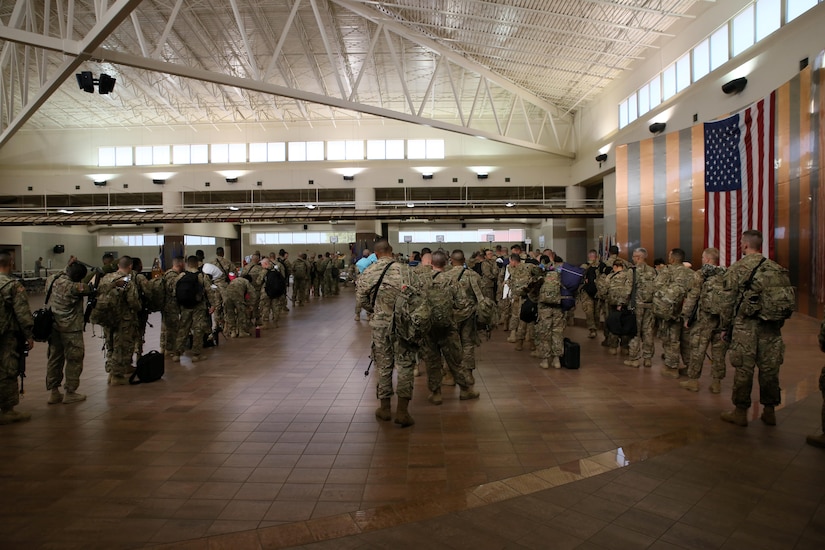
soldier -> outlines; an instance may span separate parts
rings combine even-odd
[[[145,336],[146,328],[148,323],[149,309],[148,297],[150,293],[149,286],[149,281],[142,273],[143,268],[142,259],[133,256],[132,261],[132,270],[134,279],[138,292],[142,306],[141,310],[138,314],[138,331],[135,346],[135,351],[138,357],[143,356],[143,346],[145,342]]]
[[[228,287],[230,280],[229,273],[236,273],[236,265],[224,257],[224,247],[216,247],[216,257],[210,262],[219,269],[221,274],[217,277],[213,277],[213,283],[218,287],[218,291],[221,295],[221,306],[216,309],[216,321],[219,327],[224,327],[225,309],[222,304],[225,298],[225,293]]]
[[[318,291],[317,295],[327,297],[331,294],[331,271],[332,265],[329,252],[324,255],[319,254],[316,264],[318,283]]]
[[[608,310],[616,310],[621,311],[630,307],[630,300],[632,289],[632,283],[628,283],[628,278],[625,269],[625,263],[622,259],[618,258],[613,261],[612,265],[613,269],[607,280],[608,284],[607,299]],[[625,355],[629,355],[629,344],[630,340],[628,336],[609,333],[608,340],[608,353],[612,355],[617,355],[621,349],[621,354]]]
[[[180,308],[180,323],[175,348],[175,353],[171,359],[175,362],[179,362],[187,347],[187,339],[192,334],[191,359],[193,363],[207,359],[202,354],[203,342],[206,335],[207,317],[213,313],[215,309],[211,304],[216,300],[209,277],[199,270],[199,260],[197,256],[189,256],[186,261],[186,269],[177,280],[175,293],[177,302]]]
[[[49,303],[54,316],[53,328],[48,344],[46,375],[46,387],[51,393],[47,404],[63,403],[68,404],[83,401],[87,396],[76,392],[79,387],[85,353],[83,334],[84,317],[83,296],[89,296],[93,291],[91,286],[82,282],[87,274],[87,268],[83,265],[75,262],[76,258],[72,255],[65,270],[53,275],[46,285],[52,290]],[[64,379],[65,371],[65,396],[60,391],[60,386]]]
[[[364,271],[358,281],[356,295],[358,301],[364,309],[373,313],[373,317],[370,323],[372,330],[372,355],[378,371],[377,396],[380,401],[380,407],[374,412],[377,418],[384,421],[391,421],[391,398],[393,394],[392,380],[393,370],[397,368],[397,386],[398,402],[395,421],[403,427],[414,425],[414,420],[408,410],[413,390],[413,365],[415,361],[415,350],[414,345],[395,337],[392,331],[393,314],[396,300],[405,285],[419,282],[407,265],[392,260],[392,247],[385,239],[376,242],[375,247],[377,262]]]
[[[183,256],[175,256],[173,260],[172,268],[163,274],[163,285],[166,296],[162,313],[161,336],[161,351],[169,355],[170,357],[174,355],[180,318],[180,308],[175,298],[175,290],[177,279],[183,271],[185,262]]]
[[[495,300],[496,294],[496,287],[498,279],[499,270],[493,250],[487,249],[484,252],[484,258],[481,263],[481,272],[482,282],[481,287],[485,297]]]
[[[628,360],[624,361],[625,366],[638,368],[643,361],[644,367],[651,367],[655,344],[655,328],[656,320],[653,314],[652,303],[657,271],[645,262],[649,254],[645,248],[637,248],[633,253],[632,258],[634,263],[635,279],[635,312],[637,323],[637,334],[630,340],[629,347],[630,355]],[[630,285],[628,289],[628,294],[633,293],[633,276],[626,276],[626,283]]]
[[[725,288],[733,291],[737,305],[721,314],[721,327],[732,326],[730,337],[730,361],[735,370],[732,395],[735,410],[723,412],[721,416],[722,420],[744,427],[748,424],[747,411],[750,406],[754,369],[759,368],[759,399],[764,408],[760,419],[768,426],[776,425],[775,407],[781,403],[781,393],[778,374],[784,358],[784,344],[781,333],[782,321],[764,321],[749,311],[749,304],[759,300],[759,292],[751,287],[752,278],[763,261],[762,250],[763,237],[760,231],[748,230],[742,233],[740,244],[744,257],[730,266],[726,273]],[[723,338],[728,337],[727,330],[722,333]]]
[[[129,372],[132,368],[132,361],[139,329],[139,322],[138,315],[143,307],[140,300],[137,284],[132,279],[132,259],[128,256],[122,256],[117,263],[117,271],[108,274],[103,277],[100,284],[98,301],[100,296],[106,294],[118,303],[120,314],[115,325],[104,329],[106,356],[105,369],[109,374],[109,384],[114,385],[127,385]]]
[[[253,305],[254,288],[250,282],[245,277],[237,277],[229,283],[226,293],[226,299],[224,303],[226,314],[226,335],[229,337],[249,337],[251,328],[251,312]]]
[[[806,441],[810,445],[821,448],[825,448],[825,367],[822,368],[819,380],[819,388],[823,397],[823,403],[821,411],[822,433],[815,435],[811,435],[807,436]],[[820,350],[825,353],[825,319],[821,325],[818,338]]]
[[[425,247],[421,254],[421,259],[419,263],[413,269],[414,272],[421,275],[431,276],[433,267],[432,266],[432,253],[430,249]]]
[[[595,338],[597,333],[603,308],[602,300],[598,299],[598,290],[596,282],[600,272],[604,270],[604,266],[598,257],[598,253],[594,248],[588,251],[588,262],[580,266],[585,270],[585,275],[581,286],[579,292],[578,300],[585,315],[588,331],[588,338]]]
[[[300,307],[304,306],[309,297],[309,283],[310,265],[307,259],[307,254],[302,252],[293,264],[293,276],[294,280],[293,289],[293,305]]]
[[[111,253],[105,253],[102,257],[102,267],[101,269],[104,275],[107,274],[116,272],[118,269],[117,264],[114,260],[114,255]]]
[[[266,293],[265,282],[269,272],[273,270],[280,273],[282,277],[286,278],[283,272],[285,268],[282,262],[265,259],[261,261],[261,266],[264,270],[264,284],[261,291],[260,304],[260,313],[263,322],[268,324],[271,322],[276,329],[279,325],[279,321],[282,311],[281,302],[282,296],[272,298]]]
[[[0,252],[0,421],[1,425],[30,420],[31,414],[27,412],[14,411],[14,407],[19,404],[19,391],[17,381],[21,360],[25,360],[21,355],[31,350],[34,345],[32,331],[33,321],[25,288],[19,280],[11,276],[12,260],[8,253]]]
[[[559,273],[551,263],[549,268],[545,273],[542,285],[538,291],[538,318],[536,328],[536,339],[538,343],[539,353],[541,358],[540,367],[547,370],[551,365],[557,369],[561,368],[560,358],[563,354],[563,333],[566,326],[566,315],[562,308],[561,301],[561,283]]]
[[[695,392],[699,390],[698,380],[701,375],[708,345],[711,345],[712,361],[712,381],[710,391],[718,395],[721,391],[721,381],[725,376],[725,358],[729,344],[721,338],[720,317],[715,312],[720,304],[726,301],[721,284],[715,286],[714,282],[724,283],[725,269],[718,266],[719,252],[717,248],[708,248],[702,252],[702,268],[695,273],[686,297],[682,312],[682,318],[686,329],[691,319],[696,318],[690,329],[690,361],[688,367],[688,380],[680,382],[680,387]]]
[[[618,256],[619,252],[619,248],[615,245],[611,245],[608,249],[608,256],[604,263],[606,267],[602,272],[597,281],[598,288],[597,299],[602,305],[602,309],[601,314],[606,321],[609,311],[609,307],[607,294],[608,286],[607,281],[609,276],[613,273],[612,268],[616,260],[620,260],[627,269],[632,266]],[[603,329],[604,340],[600,343],[603,347],[609,347],[610,334],[605,321]]]
[[[432,254],[432,273],[429,277],[432,285],[444,290],[445,295],[449,296],[449,304],[452,311],[450,327],[434,328],[428,337],[421,342],[421,349],[424,361],[428,367],[427,372],[428,386],[431,392],[427,400],[436,405],[442,404],[442,394],[441,390],[443,373],[442,356],[455,382],[461,388],[460,400],[478,399],[479,395],[473,388],[474,378],[468,377],[463,365],[462,343],[454,319],[456,312],[465,312],[473,304],[468,302],[467,293],[457,284],[457,279],[444,274],[447,258],[445,252],[439,251]]]
[[[670,251],[668,259],[670,264],[657,276],[654,294],[663,291],[675,297],[674,303],[677,308],[677,314],[676,318],[662,319],[660,331],[663,342],[665,368],[660,372],[663,376],[673,378],[681,377],[680,366],[680,359],[687,366],[690,361],[689,329],[684,328],[681,313],[683,301],[694,275],[691,269],[684,266],[685,252],[679,248],[675,248]]]
[[[276,260],[281,266],[281,272],[284,276],[287,289],[286,293],[278,299],[281,311],[288,313],[289,312],[288,303],[289,286],[290,278],[293,274],[293,265],[289,259],[289,254],[284,249],[280,249]]]
[[[508,283],[512,298],[510,326],[511,330],[510,335],[507,341],[516,344],[515,349],[520,352],[523,348],[523,341],[527,335],[528,329],[527,323],[520,320],[520,314],[523,301],[528,292],[528,286],[533,276],[533,266],[521,261],[520,257],[517,253],[513,253],[510,258],[510,262],[508,268],[510,275],[508,279]]]
[[[262,289],[264,282],[265,272],[260,264],[261,258],[260,254],[256,252],[251,255],[249,263],[242,269],[241,276],[246,278],[251,282],[253,287],[252,300],[253,305],[252,320],[255,327],[261,327],[261,322],[260,305]]]
[[[323,256],[320,254],[313,256],[310,262],[310,286],[312,294],[316,299],[321,296],[322,277],[322,273],[319,269],[319,266],[323,260]]]
[[[445,270],[445,276],[456,281],[461,290],[464,294],[466,307],[456,312],[457,330],[460,339],[462,350],[462,368],[465,372],[465,376],[468,384],[474,385],[474,371],[476,367],[475,349],[480,343],[476,322],[476,311],[478,296],[481,295],[480,276],[474,271],[465,267],[465,257],[462,250],[454,250],[450,258],[453,269]]]

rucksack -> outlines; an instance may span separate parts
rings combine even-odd
[[[538,304],[534,302],[528,297],[524,297],[519,314],[519,320],[528,323],[535,323],[538,318]]]
[[[62,275],[57,275],[51,282],[48,289],[44,303],[44,307],[32,312],[33,323],[32,332],[34,341],[41,342],[48,342],[53,330],[54,315],[50,307],[47,307],[55,282]]]
[[[659,319],[671,321],[680,319],[682,307],[687,291],[686,287],[672,277],[672,274],[668,273],[667,275],[663,274],[657,278],[652,300],[654,316]]]
[[[608,282],[607,301],[609,305],[614,305],[627,303],[629,294],[625,285],[627,275],[623,270],[607,277]]]
[[[278,298],[286,294],[286,280],[279,270],[273,269],[268,270],[265,278],[264,289],[267,295],[271,298]]]
[[[471,278],[470,285],[476,298],[475,311],[477,325],[483,327],[493,327],[497,325],[499,321],[499,311],[498,306],[495,301],[483,295],[482,291],[478,287],[477,281]],[[458,278],[459,282],[467,269],[465,266]]]
[[[129,379],[129,384],[136,385],[136,384],[153,382],[162,378],[165,372],[164,355],[156,350],[152,350],[138,359],[135,370]]]
[[[295,279],[303,279],[307,278],[308,273],[306,263],[302,260],[297,260],[293,265],[293,272]]]
[[[89,322],[99,325],[104,328],[108,329],[116,327],[122,318],[124,305],[122,298],[122,294],[116,289],[115,282],[123,278],[123,276],[121,276],[101,284],[96,295],[88,301],[92,306],[89,318]]]
[[[145,310],[148,312],[152,312],[163,311],[166,299],[166,291],[163,279],[161,278],[154,278],[149,280],[146,286],[146,292],[141,296]]]
[[[574,292],[578,289],[582,282],[585,272],[583,268],[565,262],[558,270],[560,275],[560,280],[563,287],[573,292]]]
[[[430,303],[425,294],[411,285],[407,285],[400,293],[396,299],[393,321],[395,333],[397,337],[408,342],[417,342],[429,335],[431,328],[431,312]]]
[[[559,271],[554,270],[546,272],[539,294],[539,303],[547,305],[561,305],[561,284]]]
[[[755,316],[764,321],[783,321],[790,318],[796,307],[795,290],[790,281],[788,270],[773,261],[763,258],[755,269],[750,288],[745,290],[742,303],[743,313],[747,316]]]
[[[340,275],[340,269],[337,265],[333,264],[331,268],[331,270],[332,278],[335,280],[339,279]]]
[[[704,280],[699,302],[699,309],[704,312],[711,315],[721,315],[732,307],[734,295],[731,291],[725,288],[725,270],[721,267],[717,267],[711,275]]]
[[[589,266],[585,271],[582,288],[591,298],[596,298],[598,291],[597,283],[596,283],[599,273],[600,265],[595,266]]]
[[[440,330],[448,329],[453,326],[453,294],[448,286],[435,284],[436,279],[441,272],[435,272],[432,277],[433,285],[425,289],[425,294],[430,306],[430,321],[431,329]]]
[[[195,307],[203,300],[204,294],[204,290],[197,272],[186,271],[177,279],[175,294],[178,305],[190,309]]]

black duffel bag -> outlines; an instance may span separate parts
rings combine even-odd
[[[611,307],[606,320],[606,324],[610,333],[619,336],[627,336],[632,337],[636,336],[637,330],[637,322],[635,312],[627,309],[618,310]]]

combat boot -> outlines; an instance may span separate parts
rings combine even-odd
[[[122,385],[129,385],[129,378],[124,375],[115,375],[113,374],[109,383],[109,384],[113,386]]]
[[[540,363],[540,367],[543,369],[549,369],[549,363],[547,358],[544,358]]]
[[[471,386],[475,384],[475,381],[473,371],[475,369],[469,369],[465,371],[465,379],[467,383],[467,384]]]
[[[447,371],[447,372],[443,374],[443,376],[441,385],[444,386],[455,386],[456,382],[451,372]]]
[[[74,391],[68,391],[68,389],[63,400],[63,404],[69,404],[84,401],[86,400],[86,395],[78,393]]]
[[[645,358],[643,361],[643,366],[646,368],[648,368],[652,367],[652,359],[650,358]]]
[[[552,361],[552,365],[554,369],[561,369],[561,362],[559,357],[555,356]]]
[[[588,337],[589,339],[593,339],[596,338],[596,330],[594,329],[590,329],[589,332]]]
[[[355,321],[360,321],[361,319],[360,314],[356,314],[354,318]]]
[[[379,420],[388,421],[392,419],[391,406],[391,398],[382,398],[380,401],[380,406],[375,410],[375,415]]]
[[[459,395],[460,400],[466,400],[479,399],[480,393],[474,390],[472,385],[461,389],[460,396]]]
[[[511,329],[510,334],[507,340],[508,343],[514,343],[517,341],[516,338],[516,330],[512,330]]]
[[[661,371],[662,376],[675,379],[678,379],[680,376],[679,370],[666,367]]]
[[[717,394],[721,393],[721,380],[719,379],[714,378],[711,385],[709,389],[711,393]]]
[[[47,402],[49,404],[57,404],[63,402],[64,397],[62,393],[60,392],[59,388],[52,388],[49,398]]]
[[[25,412],[21,412],[15,411],[14,408],[0,412],[0,425],[5,425],[13,423],[26,421],[31,419],[31,413]]]
[[[726,411],[721,414],[721,419],[726,422],[732,423],[738,426],[744,427],[748,427],[747,409],[737,408],[732,411]]]
[[[689,379],[679,383],[680,387],[687,390],[694,392],[699,392],[699,384],[698,379]]]
[[[640,364],[639,360],[629,359],[623,362],[624,365],[629,367],[638,368],[639,368]]]
[[[431,393],[428,397],[428,401],[435,405],[441,405],[443,401],[441,390],[440,388]]]
[[[530,356],[536,358],[537,358],[541,357],[541,353],[537,350],[534,350],[530,352]]]
[[[518,351],[522,351],[523,349],[523,340],[518,340],[516,341],[515,350]]]
[[[415,422],[413,418],[408,412],[409,398],[399,398],[397,408],[396,414],[394,422],[404,427],[412,426]]]
[[[776,426],[776,420],[775,411],[774,407],[770,406],[765,406],[762,413],[760,417],[763,423],[769,426]]]
[[[536,351],[537,349],[536,345],[534,340],[530,340],[529,343],[529,348],[531,351]]]
[[[618,348],[613,347],[609,347],[608,349],[608,353],[611,355],[617,355],[618,351]]]

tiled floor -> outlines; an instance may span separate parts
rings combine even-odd
[[[265,329],[262,338],[231,341],[209,351],[209,361],[168,365],[162,382],[132,387],[107,387],[99,339],[87,334],[87,360],[81,390],[90,397],[81,404],[47,406],[44,380],[45,346],[40,343],[30,356],[26,395],[19,409],[34,413],[32,422],[0,428],[0,548],[125,548],[168,544],[175,548],[274,548],[308,544],[322,548],[825,548],[825,452],[804,445],[804,435],[819,429],[821,399],[816,381],[825,358],[815,345],[816,322],[794,318],[785,326],[786,360],[781,375],[784,402],[775,429],[764,426],[752,408],[753,423],[745,430],[720,422],[717,414],[729,406],[731,371],[720,396],[708,392],[690,393],[659,374],[659,360],[651,370],[626,368],[580,328],[568,328],[568,335],[584,345],[581,371],[542,370],[527,350],[516,353],[499,330],[478,349],[477,401],[458,401],[458,388],[446,388],[443,406],[428,404],[424,378],[417,378],[412,410],[417,425],[405,429],[375,420],[374,379],[363,376],[369,360],[369,330],[366,321],[354,322],[352,289],[288,313],[278,329]],[[159,319],[154,320],[148,341],[157,343]]]

